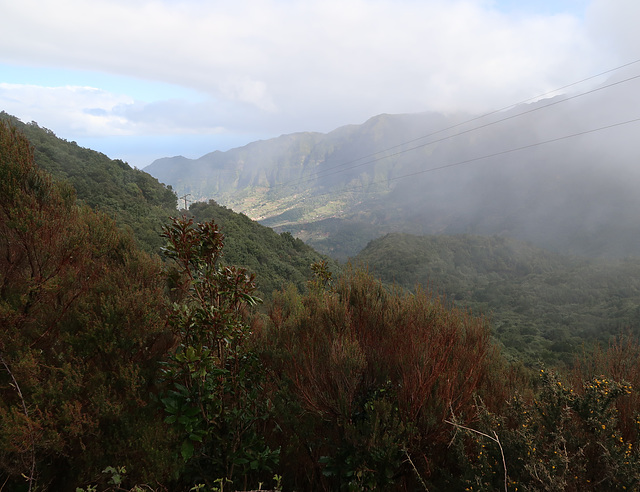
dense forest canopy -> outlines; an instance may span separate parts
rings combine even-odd
[[[115,218],[120,227],[126,228],[132,232],[146,251],[156,253],[163,244],[159,234],[168,216],[176,214],[177,198],[171,187],[163,185],[147,173],[131,167],[121,160],[112,160],[105,155],[59,138],[50,130],[40,127],[34,122],[25,124],[3,111],[0,115],[0,121],[9,122],[27,137],[33,147],[35,161],[37,165],[49,172],[55,179],[67,181],[72,185],[79,199],[94,209],[102,211]]]
[[[595,341],[607,343],[613,336],[628,332],[638,336],[640,331],[640,259],[592,259],[559,255],[517,240],[500,237],[465,235],[420,237],[406,234],[390,234],[371,242],[353,259],[356,263],[369,266],[373,273],[385,282],[412,290],[419,286],[431,288],[450,302],[490,318],[495,338],[506,348],[505,353],[521,360],[572,363],[576,354]]]

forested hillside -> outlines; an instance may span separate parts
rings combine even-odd
[[[640,347],[635,337],[619,337],[609,345],[586,350],[571,368],[530,367],[507,360],[492,340],[489,321],[424,292],[390,288],[363,270],[347,268],[335,276],[322,261],[313,265],[314,277],[303,293],[294,283],[281,290],[258,311],[253,272],[228,264],[226,237],[215,222],[182,217],[169,220],[162,229],[164,262],[145,252],[111,218],[78,201],[72,187],[37,167],[31,142],[15,128],[0,121],[0,482],[5,490],[66,492],[270,490],[563,490],[572,491],[633,490],[640,481],[639,419]],[[462,285],[477,272],[486,287],[510,276],[529,278],[563,270],[564,260],[535,250],[519,250],[510,241],[445,237],[445,244],[427,246],[438,273],[452,275],[451,283]],[[275,248],[283,265],[289,256],[278,248],[289,242],[305,259],[310,251],[288,235],[257,235],[246,254],[267,261],[256,242]],[[229,214],[226,228],[251,231],[250,222],[210,203],[193,206],[194,215]],[[422,265],[414,255],[397,272],[406,275]],[[401,254],[403,240],[411,251],[420,247],[406,236],[392,246]],[[621,269],[593,279],[593,283],[612,281]],[[395,268],[393,252],[382,249],[388,268]],[[572,283],[570,274],[547,285]],[[635,276],[633,263],[623,265]]]
[[[598,260],[558,255],[513,239],[467,235],[447,236],[416,236],[404,234],[389,234],[370,243],[355,259],[357,263],[368,266],[373,273],[384,281],[412,290],[421,285],[445,296],[448,301],[489,318],[494,335],[506,348],[506,353],[529,362],[540,360],[571,363],[577,354],[597,340],[606,343],[614,336],[628,331],[640,335],[640,259]]]
[[[158,252],[163,243],[159,235],[162,224],[166,223],[168,217],[176,214],[176,196],[171,188],[164,185],[147,173],[131,167],[123,161],[110,159],[105,155],[59,138],[49,129],[39,127],[35,122],[26,124],[1,111],[0,120],[9,122],[26,135],[34,149],[35,160],[38,165],[50,173],[54,178],[67,181],[73,186],[79,199],[94,209],[104,212],[114,218],[120,227],[126,228],[133,233],[145,250],[149,252]]]
[[[191,204],[188,215],[198,222],[215,221],[220,227],[221,232],[225,235],[225,250],[222,263],[241,266],[256,274],[258,291],[265,299],[271,299],[273,291],[281,289],[287,285],[294,284],[302,293],[311,277],[311,265],[326,260],[335,273],[339,270],[338,264],[318,253],[299,239],[295,238],[289,233],[278,234],[271,229],[216,203],[212,200],[207,203],[202,202]]]
[[[34,150],[35,162],[58,180],[68,182],[74,189],[79,200],[96,210],[101,211],[113,218],[120,227],[127,229],[147,252],[158,253],[165,242],[160,235],[162,226],[168,223],[170,217],[185,213],[176,209],[177,199],[171,187],[165,186],[146,172],[131,168],[125,163],[59,138],[50,130],[40,127],[35,123],[25,124],[5,113],[0,113],[0,120],[9,122],[28,138]],[[321,255],[288,233],[280,234],[210,200],[210,203],[193,203],[186,215],[193,215],[197,221],[215,221],[222,227],[227,244],[224,262],[246,267],[259,275],[258,289],[261,296],[269,299],[273,291],[291,282],[303,291],[311,275],[310,265],[323,259]],[[332,262],[332,269],[338,266]]]

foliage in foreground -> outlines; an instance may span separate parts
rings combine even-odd
[[[525,397],[520,391],[513,394],[501,412],[491,412],[482,401],[478,402],[478,421],[470,428],[454,417],[451,421],[456,430],[452,448],[458,461],[462,464],[460,486],[469,490],[581,491],[618,490],[636,490],[640,484],[640,453],[638,449],[640,422],[637,388],[640,383],[637,366],[638,345],[627,340],[618,342],[597,357],[596,364],[587,370],[582,369],[563,376],[555,371],[543,368],[539,371],[536,392]],[[624,379],[614,379],[614,376],[632,378],[633,384]]]
[[[526,368],[507,365],[490,342],[488,324],[421,292],[411,294],[388,290],[368,273],[352,269],[334,281],[323,263],[314,265],[316,279],[304,295],[292,286],[278,294],[266,317],[250,317],[254,284],[248,272],[219,263],[224,241],[215,223],[176,219],[164,231],[172,264],[165,269],[143,252],[106,217],[77,204],[71,187],[54,182],[35,166],[29,143],[15,130],[0,123],[0,482],[5,490],[188,490],[245,489],[275,482],[286,490],[629,490],[639,488],[640,346],[632,337],[586,355],[569,372],[543,368],[533,378]]]
[[[81,484],[96,479],[104,467],[115,463],[128,467],[134,480],[163,478],[159,470],[172,468],[159,450],[168,442],[149,392],[158,374],[158,361],[166,349],[166,315],[161,265],[136,247],[132,238],[118,231],[112,219],[77,204],[71,186],[55,182],[35,165],[29,142],[19,132],[0,121],[0,476],[10,489],[15,489],[27,479],[29,488],[36,482],[42,488],[65,490],[69,483]]]
[[[279,450],[270,450],[263,437],[264,422],[270,417],[270,405],[263,388],[264,373],[255,352],[249,347],[250,327],[246,321],[246,307],[254,305],[260,300],[251,295],[255,289],[254,278],[243,269],[219,264],[223,246],[223,236],[213,221],[194,225],[192,219],[180,218],[165,228],[164,236],[169,243],[164,253],[173,260],[171,275],[175,300],[169,322],[179,343],[165,367],[165,378],[171,386],[161,400],[168,415],[165,421],[173,426],[182,437],[181,455],[185,463],[180,482],[190,486],[201,482],[211,488],[221,478],[226,484],[246,487],[249,479],[255,480],[265,472],[270,472],[278,460]]]
[[[276,297],[260,342],[268,351],[268,363],[279,396],[278,425],[285,431],[286,460],[289,480],[295,480],[296,488],[305,488],[313,484],[331,489],[357,490],[415,486],[419,476],[427,476],[448,441],[449,429],[444,420],[451,412],[472,416],[473,393],[482,389],[494,354],[487,323],[456,309],[448,309],[436,299],[422,292],[411,295],[385,290],[381,283],[365,272],[351,271],[326,290],[317,284],[306,296],[290,289]],[[329,276],[318,268],[319,283],[327,283]]]

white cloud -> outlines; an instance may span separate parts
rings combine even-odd
[[[246,77],[230,80],[223,83],[219,84],[221,94],[231,100],[236,100],[240,102],[251,104],[262,110],[272,112],[277,110],[276,106],[271,97],[265,83],[258,80],[252,80]]]
[[[342,124],[359,122],[381,112],[412,112],[428,110],[457,110],[484,111],[509,104],[580,79],[625,61],[639,43],[633,21],[640,16],[638,0],[594,0],[584,19],[577,15],[508,15],[487,0],[241,0],[233,2],[133,0],[0,0],[0,30],[4,37],[0,47],[0,62],[96,71],[177,85],[203,93],[201,101],[135,101],[130,97],[74,87],[21,87],[2,87],[0,102],[8,112],[22,104],[33,119],[63,124],[63,119],[88,134],[210,133],[241,130],[271,134],[301,130],[327,131]]]
[[[0,83],[0,107],[10,114],[19,115],[24,121],[47,121],[48,126],[58,128],[66,134],[89,135],[124,135],[133,131],[127,119],[114,113],[113,109],[120,106],[132,104],[133,100],[127,96],[115,95],[97,88],[75,86],[53,87]]]
[[[587,24],[588,35],[597,42],[606,53],[611,61],[623,62],[638,58],[638,46],[640,46],[640,31],[638,27],[638,19],[640,19],[640,3],[636,0],[593,0],[587,11]]]

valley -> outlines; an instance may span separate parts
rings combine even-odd
[[[276,230],[290,232],[323,253],[343,261],[356,255],[369,241],[387,233],[500,235],[526,241],[559,253],[592,257],[640,256],[640,196],[635,192],[640,173],[637,163],[637,123],[618,124],[633,113],[633,104],[625,105],[622,97],[638,97],[633,93],[602,90],[579,96],[546,99],[483,116],[464,114],[432,114],[378,115],[361,124],[342,127],[326,134],[298,133],[258,142],[225,152],[214,152],[194,160],[177,157],[157,160],[145,169],[160,180],[172,185],[179,194],[190,193],[195,201],[212,199]]]
[[[261,224],[209,198],[180,209],[176,191],[145,172],[56,137],[52,131],[3,114],[0,123],[0,198],[1,348],[0,403],[0,435],[7,445],[0,452],[0,472],[12,488],[27,480],[50,483],[52,490],[86,484],[108,491],[114,477],[155,490],[183,490],[221,477],[243,491],[248,483],[270,483],[290,489],[321,483],[329,489],[344,483],[355,489],[404,487],[449,490],[472,486],[480,477],[494,489],[502,487],[501,471],[515,484],[539,483],[531,467],[543,466],[550,483],[576,486],[596,479],[626,486],[638,481],[635,421],[638,406],[640,313],[640,258],[634,254],[633,204],[636,198],[616,179],[606,180],[602,174],[571,175],[577,189],[566,188],[568,173],[547,187],[544,175],[522,166],[501,177],[501,185],[457,175],[461,188],[415,181],[381,191],[372,176],[354,176],[350,186],[368,182],[376,198],[329,199],[321,190],[301,192],[269,204],[273,192],[260,177],[259,198],[248,191],[240,201],[267,215]],[[496,447],[456,428],[458,420],[501,436]],[[553,475],[558,449],[565,449],[568,474]],[[537,191],[527,198],[516,171]],[[600,463],[600,453],[583,453],[583,449],[605,450],[612,462]],[[43,427],[56,441],[35,441]],[[537,206],[541,188],[548,191],[533,217],[526,213]],[[557,208],[567,200],[575,200],[572,210]],[[321,244],[326,256],[305,243]],[[536,241],[525,241],[527,233],[537,232]],[[618,212],[621,223],[607,222]],[[486,452],[491,462],[477,461]]]

